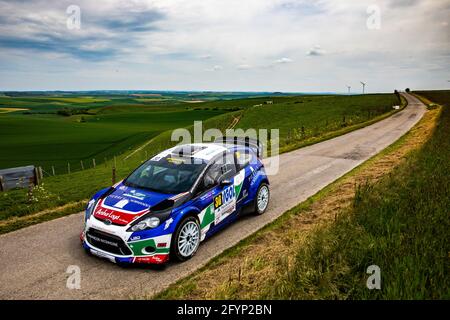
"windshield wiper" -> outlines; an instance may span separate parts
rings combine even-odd
[[[142,189],[158,193],[166,193],[166,192],[149,187],[136,184],[125,180],[123,183],[125,185],[129,187],[135,188]]]
[[[136,188],[137,188],[139,187],[135,184],[126,180],[125,179],[122,183],[126,186]]]

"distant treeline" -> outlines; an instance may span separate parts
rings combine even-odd
[[[245,108],[237,107],[222,108],[214,107],[213,108],[207,107],[193,107],[195,108],[186,107],[187,110],[196,110],[194,111],[202,110],[211,110],[215,111],[219,110],[230,111],[235,111],[242,110]]]
[[[73,108],[75,109],[68,108],[64,108],[56,111],[56,114],[62,116],[68,117],[74,115],[81,115],[79,114],[88,115],[95,115],[95,113],[94,113],[87,108]],[[21,114],[27,115],[38,114],[55,114],[55,112],[53,111],[47,111],[49,112],[43,111],[25,111]]]
[[[64,116],[68,116],[84,114],[87,115],[93,115],[96,113],[89,112],[91,111],[87,108],[62,108],[64,109],[59,109],[56,113],[59,115]]]

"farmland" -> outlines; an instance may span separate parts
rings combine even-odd
[[[30,109],[0,114],[0,167],[34,164],[44,167],[44,190],[36,203],[27,201],[26,190],[14,190],[3,194],[0,199],[0,220],[22,217],[41,211],[59,207],[71,203],[72,207],[56,213],[52,213],[52,217],[80,211],[86,200],[97,190],[111,184],[111,167],[116,166],[117,179],[121,179],[149,156],[174,144],[170,139],[171,131],[176,128],[186,127],[192,130],[193,120],[204,120],[202,128],[217,128],[223,131],[231,126],[244,129],[253,128],[280,129],[280,144],[282,152],[320,141],[355,129],[378,120],[394,112],[391,106],[401,104],[395,94],[386,94],[347,96],[328,95],[264,96],[235,97],[230,94],[225,96],[193,96],[179,95],[175,97],[123,95],[116,94],[108,96],[104,95],[63,96],[36,96],[0,97],[0,107]],[[136,152],[132,151],[145,143],[145,147]],[[51,165],[57,170],[54,177],[51,171]],[[183,101],[203,100],[203,102],[189,103]],[[20,222],[14,228],[28,224]],[[72,173],[68,175],[68,162]],[[92,169],[95,157],[97,166]],[[85,170],[81,172],[81,160]],[[162,103],[160,99],[172,101]]]
[[[275,105],[263,105],[265,99],[258,98],[214,101],[206,101],[202,103],[190,103],[172,100],[172,104],[160,104],[165,98],[151,99],[132,96],[96,97],[87,96],[73,97],[0,97],[0,107],[8,108],[8,113],[0,114],[0,151],[0,168],[19,166],[32,164],[42,166],[48,174],[55,170],[56,174],[67,173],[69,165],[72,172],[93,164],[93,158],[99,164],[113,157],[121,154],[167,130],[191,125],[194,120],[204,120],[231,111],[246,110],[239,124],[239,128],[277,128],[281,129],[282,145],[290,144],[294,139],[316,136],[322,132],[336,130],[342,127],[365,121],[388,110],[395,101],[386,104],[386,97],[378,94],[369,100],[365,97],[345,97],[323,96],[298,98],[292,97],[281,97],[273,98]],[[364,99],[371,104],[364,103]]]
[[[33,164],[41,166],[49,173],[54,166],[56,173],[61,173],[71,164],[73,170],[80,169],[82,161],[91,163],[94,158],[100,163],[133,147],[168,129],[187,126],[195,120],[203,120],[225,112],[220,110],[188,110],[180,106],[169,107],[165,109],[147,104],[140,105],[135,103],[134,99],[119,99],[113,103],[107,104],[110,100],[85,97],[77,98],[47,98],[0,99],[1,105],[10,105],[8,114],[0,114],[0,134],[2,138],[0,144],[0,168]],[[20,107],[17,112],[11,112],[12,106],[21,106],[26,104],[28,111]]]

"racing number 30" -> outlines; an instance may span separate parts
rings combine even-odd
[[[222,198],[222,194],[217,195],[214,199],[214,208],[216,209],[221,206],[223,202]]]

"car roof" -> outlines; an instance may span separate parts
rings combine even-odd
[[[218,155],[228,150],[224,145],[212,143],[194,143],[190,144],[178,145],[172,148],[166,150],[160,153],[151,159],[157,161],[165,157],[169,156],[188,157],[200,160],[203,162],[208,162]]]
[[[187,157],[199,160],[204,163],[208,163],[216,157],[226,151],[231,151],[231,152],[240,150],[249,149],[240,145],[217,143],[192,143],[190,144],[178,145],[162,152],[152,158],[151,160],[158,161],[163,158],[171,156],[182,157]]]

